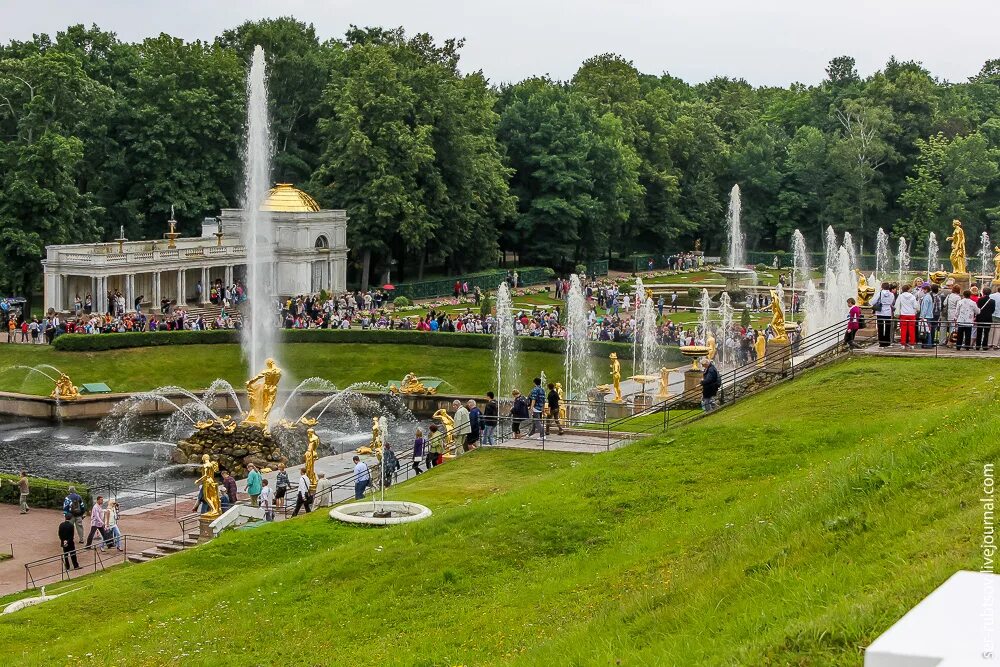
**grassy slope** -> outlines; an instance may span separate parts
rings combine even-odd
[[[200,345],[129,349],[95,353],[59,352],[47,346],[4,345],[3,366],[50,364],[69,374],[75,384],[102,381],[118,392],[149,390],[164,385],[180,385],[191,389],[208,387],[219,376],[239,387],[247,378],[237,345]],[[301,343],[282,346],[279,360],[290,378],[324,377],[343,387],[360,380],[383,382],[400,378],[411,370],[419,375],[442,377],[452,385],[441,390],[480,395],[493,387],[495,374],[492,355],[489,351],[471,349],[380,344],[323,344]],[[17,368],[0,372],[0,391],[17,391],[45,395],[51,392],[53,383],[43,377]],[[544,370],[548,376],[557,378],[562,375],[562,355],[526,351],[520,355],[522,385],[527,388],[533,376]]]
[[[17,665],[72,662],[91,651],[97,664],[165,664],[184,656],[187,664],[216,664],[224,651],[228,662],[311,664],[732,664],[861,665],[863,648],[956,569],[976,567],[982,461],[996,461],[1000,450],[996,420],[981,408],[997,400],[993,377],[1000,365],[986,360],[853,360],[826,367],[655,441],[592,457],[520,452],[478,452],[395,489],[397,495],[430,505],[436,516],[418,524],[377,531],[334,525],[322,514],[224,537],[192,552],[91,580],[92,585],[55,602],[0,620],[0,658]]]

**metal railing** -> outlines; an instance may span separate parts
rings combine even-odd
[[[959,326],[956,322],[947,320],[919,318],[905,322],[913,324],[915,337],[912,349],[925,351],[930,356],[938,357],[941,348],[958,351],[957,343],[961,341],[959,329],[968,328],[970,349],[978,351],[980,347],[989,350],[989,339],[994,332],[1000,329],[1000,320],[993,320],[989,322],[975,322]],[[869,321],[875,324],[876,333],[873,343],[882,347],[897,348],[902,345],[902,325],[904,321],[898,316],[894,315],[890,317],[871,317]],[[884,335],[879,337],[880,327],[887,327],[880,332]],[[950,340],[952,336],[956,336],[955,344]]]

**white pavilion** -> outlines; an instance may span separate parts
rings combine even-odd
[[[44,308],[62,312],[72,310],[75,297],[92,294],[94,312],[107,311],[107,292],[121,291],[129,310],[133,309],[136,298],[142,297],[142,305],[158,307],[164,298],[179,306],[196,305],[197,282],[202,284],[201,301],[208,302],[211,284],[220,279],[227,285],[244,280],[246,273],[242,209],[223,209],[219,218],[205,218],[200,237],[181,237],[175,230],[175,222],[170,220],[170,230],[162,240],[131,241],[122,237],[111,242],[47,246],[44,261]],[[347,215],[345,210],[321,209],[312,197],[289,184],[277,184],[269,193],[261,209],[270,212],[275,242],[274,267],[278,296],[291,296],[318,292],[323,289],[336,293],[346,289],[347,248],[346,241]]]

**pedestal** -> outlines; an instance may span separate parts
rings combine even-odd
[[[790,355],[789,357],[790,346],[790,342],[778,342],[771,340],[766,342],[765,357],[765,371],[772,373],[783,373],[790,368]]]
[[[684,389],[685,393],[691,392],[700,388],[700,384],[704,374],[699,370],[688,367],[684,374]]]
[[[199,542],[205,542],[214,538],[214,532],[210,525],[219,516],[210,516],[202,515],[199,520]]]
[[[949,278],[953,279],[954,283],[958,285],[962,291],[971,288],[971,274],[967,273],[950,273]]]

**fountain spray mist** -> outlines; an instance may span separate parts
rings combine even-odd
[[[910,269],[910,256],[907,243],[905,237],[900,237],[898,242],[897,265],[897,283],[902,286]]]
[[[728,267],[745,267],[747,261],[745,243],[741,228],[741,194],[739,186],[735,184],[731,190],[727,217]]]
[[[876,260],[875,275],[878,280],[883,281],[888,280],[888,274],[891,268],[890,264],[891,260],[890,255],[890,242],[888,234],[880,227],[877,232],[876,243]]]
[[[262,369],[266,358],[276,356],[276,326],[274,308],[275,297],[273,231],[269,213],[261,210],[270,188],[272,148],[269,129],[264,50],[258,45],[254,50],[247,82],[247,115],[246,142],[244,155],[245,179],[242,204],[243,214],[242,237],[247,256],[247,284],[249,312],[243,312],[243,355],[252,373]]]
[[[496,399],[500,405],[510,401],[510,393],[515,388],[517,379],[517,369],[516,365],[518,344],[515,327],[511,293],[507,282],[501,282],[498,287],[496,298],[496,347],[494,353],[496,372]]]
[[[927,271],[928,275],[937,271],[939,247],[934,231],[929,233],[927,249],[928,249]]]
[[[979,255],[981,263],[980,276],[983,285],[988,285],[992,276],[992,263],[991,259],[992,255],[990,248],[990,238],[987,232],[983,231],[980,238],[981,242],[981,247]]]
[[[579,401],[586,400],[587,392],[594,384],[593,370],[591,361],[588,325],[588,305],[580,279],[575,273],[570,276],[570,289],[567,296],[566,313],[567,336],[564,361],[566,398]]]

